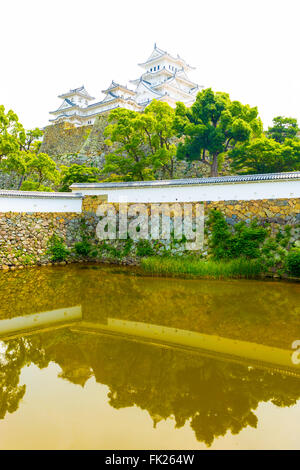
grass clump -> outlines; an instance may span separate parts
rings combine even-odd
[[[179,257],[152,257],[141,259],[141,265],[144,271],[154,275],[171,276],[198,277],[214,279],[237,278],[257,278],[262,272],[262,267],[259,260],[240,258],[226,261],[222,260],[206,260],[196,257],[189,256]]]

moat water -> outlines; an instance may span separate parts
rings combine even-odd
[[[78,264],[74,265],[28,269],[0,273],[0,449],[300,449],[300,356],[295,349],[295,341],[300,340],[300,284],[292,283],[237,280],[217,281],[147,277],[133,269]]]

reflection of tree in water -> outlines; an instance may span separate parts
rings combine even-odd
[[[12,341],[5,346],[5,352],[1,355],[0,368],[0,419],[4,418],[7,412],[12,413],[18,409],[19,402],[23,397],[25,393],[26,387],[25,385],[19,387],[19,380],[20,372],[26,361],[26,352],[22,341]]]
[[[26,389],[26,385],[19,385],[20,374],[23,367],[32,363],[36,363],[41,369],[47,365],[45,361],[45,354],[40,344],[36,344],[37,339],[30,341],[21,337],[20,339],[12,340],[0,344],[4,345],[4,351],[0,358],[0,419],[4,418],[7,412],[12,413],[18,409],[20,401],[24,396]]]
[[[250,369],[246,366],[202,357],[197,354],[157,348],[152,346],[113,340],[98,340],[98,344],[93,346],[90,356],[91,363],[97,382],[104,383],[110,387],[110,404],[116,408],[136,405],[147,410],[153,419],[154,424],[163,419],[174,417],[177,427],[182,427],[188,420],[198,440],[210,445],[215,437],[224,435],[228,430],[237,435],[247,425],[256,427],[257,419],[253,412],[261,401],[271,401],[281,406],[291,406],[300,396],[300,381],[293,377],[285,377],[280,374],[256,369]]]
[[[300,397],[300,379],[292,376],[285,376],[275,371],[250,368],[245,365],[207,358],[195,353],[156,347],[148,344],[141,344],[113,338],[73,334],[67,330],[46,333],[29,339],[23,339],[9,342],[5,358],[0,369],[1,385],[0,383],[1,411],[0,417],[4,417],[6,411],[14,412],[25,392],[25,386],[19,387],[19,377],[22,366],[33,363],[41,368],[47,366],[50,361],[55,362],[63,369],[59,376],[73,383],[83,386],[93,374],[97,382],[110,387],[109,398],[110,405],[117,409],[136,405],[142,409],[148,411],[155,425],[162,419],[173,417],[178,428],[189,422],[198,440],[210,446],[216,437],[222,436],[228,431],[237,434],[247,426],[257,427],[257,418],[253,412],[261,401],[270,401],[279,406],[292,406]]]

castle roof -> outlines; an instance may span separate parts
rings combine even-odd
[[[195,68],[188,65],[178,54],[176,58],[170,54],[166,51],[161,50],[163,49],[158,48],[156,44],[155,44],[152,52],[149,57],[145,62],[138,64],[139,66],[144,67],[148,67],[151,65],[150,64],[154,63],[163,58],[167,58],[171,61],[182,67],[185,70],[190,70]]]
[[[83,84],[82,86],[74,89],[70,89],[69,92],[67,92],[58,96],[60,98],[68,98],[68,97],[76,95],[79,96],[86,98],[87,100],[91,100],[96,99],[90,95],[89,94],[86,90]]]
[[[130,89],[126,86],[122,85],[118,83],[113,80],[112,81],[110,85],[107,89],[103,90],[102,89],[102,93],[107,93],[111,91],[111,90],[120,89],[126,91],[126,92],[134,95],[135,93],[134,91]]]

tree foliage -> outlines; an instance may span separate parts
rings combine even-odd
[[[190,160],[198,160],[210,167],[211,172],[211,176],[217,176],[219,163],[226,154],[230,148],[232,148],[239,142],[244,142],[249,141],[251,137],[260,135],[262,131],[262,124],[256,107],[251,108],[249,105],[243,105],[237,101],[231,101],[228,94],[219,92],[215,93],[210,89],[206,89],[198,93],[195,103],[188,110],[183,103],[177,103],[176,111],[175,126],[179,137],[183,137],[183,141],[179,144],[177,154],[179,158]]]
[[[108,139],[107,144],[111,146],[114,144],[116,148],[108,156],[107,154],[103,172],[111,174],[110,179],[129,180],[150,180],[155,178],[155,172],[158,170],[166,170],[171,178],[173,175],[173,168],[176,149],[174,142],[175,131],[173,127],[174,115],[174,111],[168,104],[153,100],[143,113],[133,111],[119,108],[111,112],[109,116],[110,125],[105,129],[105,134]]]
[[[287,138],[294,139],[299,131],[298,122],[297,124],[297,119],[289,117],[278,116],[274,117],[272,126],[268,128],[266,135],[267,137],[274,140],[279,143],[283,143]]]
[[[69,191],[69,187],[74,183],[91,183],[99,181],[99,174],[100,170],[98,168],[85,166],[87,165],[72,164],[70,167],[64,166],[61,167],[61,175],[62,173],[61,186],[60,191]]]
[[[22,125],[19,121],[17,116],[11,109],[5,114],[5,109],[3,105],[0,105],[0,163],[11,156],[16,155],[25,143],[26,141],[26,136],[25,131]]]
[[[300,170],[300,141],[297,140],[287,139],[282,143],[276,141],[265,137],[262,137],[238,146],[230,152],[230,156],[232,159],[231,169],[245,173],[267,173],[293,171]]]
[[[4,106],[0,106],[0,167],[3,172],[12,172],[20,176],[18,187],[23,190],[25,179],[27,184],[25,185],[26,189],[31,186],[40,191],[43,181],[57,182],[59,174],[55,163],[50,156],[44,153],[39,153],[43,132],[38,128],[31,130],[25,131],[16,114],[11,110],[6,113]],[[44,185],[43,189],[47,189]]]

